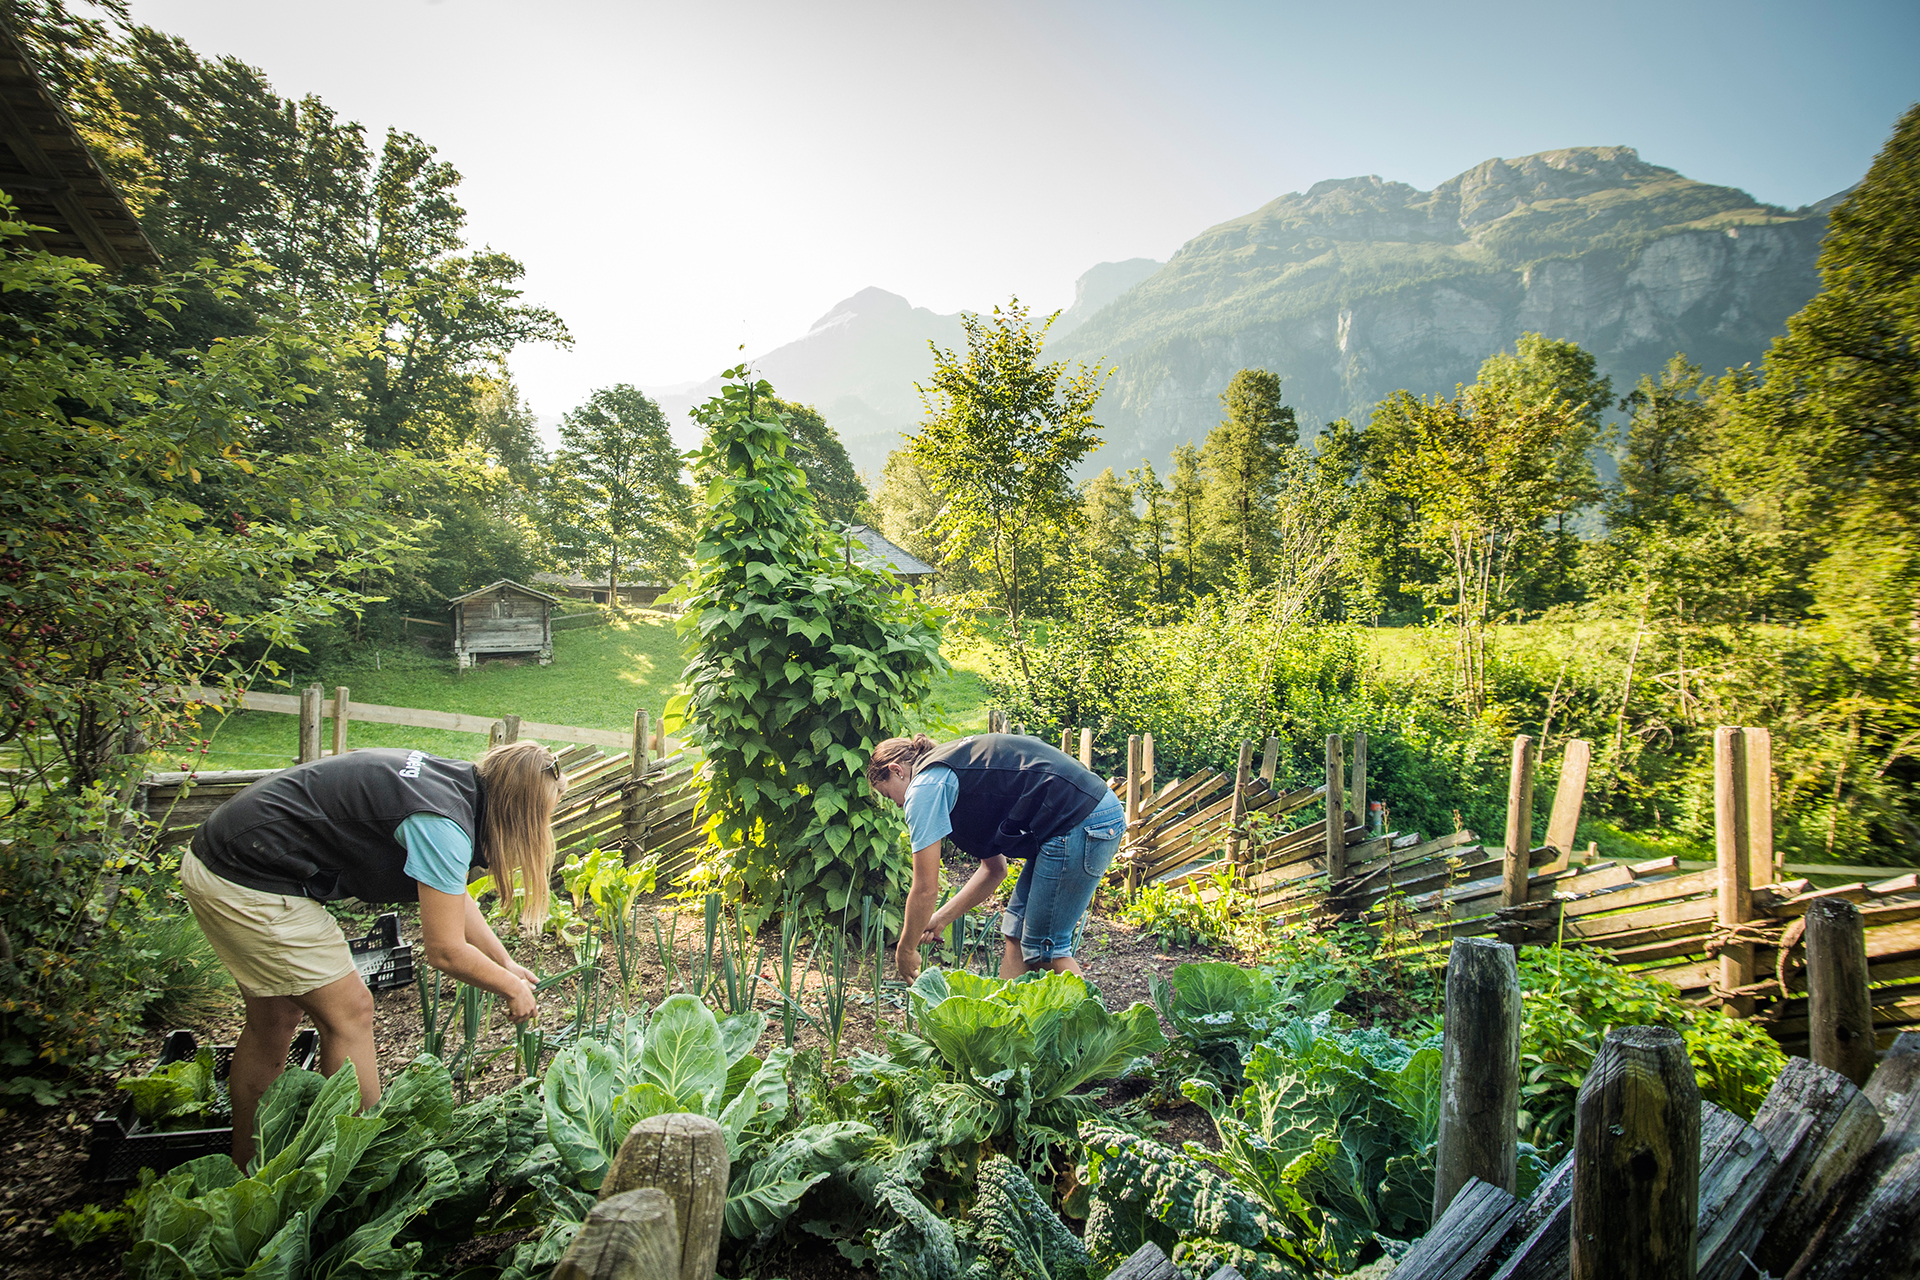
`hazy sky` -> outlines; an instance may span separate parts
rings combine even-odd
[[[1896,2],[1372,3],[1150,4],[1130,0],[937,3],[507,0],[133,0],[134,19],[262,68],[283,95],[317,94],[378,137],[388,125],[418,133],[461,171],[471,237],[524,261],[526,294],[566,318],[577,345],[518,351],[512,367],[534,409],[556,416],[602,384],[691,382],[800,335],[836,301],[873,284],[940,312],[982,307],[1015,293],[1042,309],[1070,303],[1074,278],[1097,261],[1166,257],[1197,232],[1322,179],[1372,173],[1427,188],[1484,159],[1575,145],[1631,144],[1647,160],[1793,208],[1857,182],[1901,111],[1920,95],[1920,3]]]

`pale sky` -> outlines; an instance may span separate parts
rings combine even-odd
[[[654,386],[693,381],[799,336],[837,301],[874,284],[939,312],[985,307],[1014,293],[1043,310],[1070,303],[1074,278],[1098,261],[1169,256],[1197,232],[1320,180],[1372,173],[1427,188],[1485,159],[1577,145],[1634,145],[1646,160],[1792,208],[1855,183],[1920,87],[1920,4],[1868,2],[1404,3],[1141,3],[1136,0],[696,2],[444,0],[133,0],[134,19],[262,68],[283,96],[316,94],[378,138],[389,125],[419,134],[461,172],[471,241],[510,253],[527,265],[526,297],[559,311],[577,339],[574,349],[524,348],[511,363],[530,404],[551,418],[614,381]]]

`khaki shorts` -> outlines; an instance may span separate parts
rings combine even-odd
[[[215,874],[190,851],[183,854],[179,875],[194,915],[212,947],[247,997],[300,996],[357,972],[344,933],[320,902],[309,898],[271,894],[231,882]]]

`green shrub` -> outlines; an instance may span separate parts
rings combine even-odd
[[[1686,1041],[1703,1098],[1751,1119],[1785,1065],[1785,1055],[1763,1029],[1721,1011],[1692,1005],[1671,984],[1633,974],[1611,963],[1603,953],[1584,949],[1522,947],[1519,962],[1523,998],[1521,1131],[1541,1150],[1561,1151],[1571,1143],[1577,1092],[1610,1029],[1630,1025],[1666,1026],[1680,1032]]]
[[[1178,887],[1160,883],[1146,884],[1123,910],[1120,917],[1166,947],[1215,949],[1230,948],[1257,955],[1267,940],[1267,919],[1259,914],[1252,895],[1240,885],[1231,865],[1226,865],[1207,878],[1216,894],[1211,902],[1202,899],[1200,878]]]

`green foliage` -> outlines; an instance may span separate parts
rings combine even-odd
[[[565,414],[560,425],[561,450],[555,460],[550,503],[557,547],[575,567],[618,582],[644,574],[660,584],[679,580],[687,545],[684,529],[691,495],[680,477],[681,460],[660,407],[634,386],[620,384],[596,391],[585,404]]]
[[[686,739],[706,756],[705,830],[737,874],[755,927],[786,894],[802,909],[839,913],[868,896],[881,903],[903,901],[908,864],[897,811],[871,794],[864,775],[869,754],[926,694],[933,674],[943,669],[936,611],[877,571],[845,562],[822,522],[795,464],[787,457],[789,429],[765,407],[773,389],[735,369],[722,393],[700,411],[709,433],[695,466],[714,477],[707,487],[694,571],[680,589],[687,608],[680,626],[689,657],[685,680],[690,691],[674,704],[687,720]]]
[[[378,1105],[358,1116],[358,1086],[350,1063],[328,1080],[295,1068],[281,1075],[260,1102],[255,1159],[243,1173],[224,1155],[202,1157],[168,1174],[148,1191],[125,1264],[132,1280],[207,1280],[246,1274],[293,1278],[341,1275],[424,1276],[438,1273],[438,1257],[470,1233],[475,1216],[500,1194],[513,1194],[552,1168],[551,1150],[538,1152],[538,1097],[524,1087],[455,1110],[451,1079],[438,1061],[422,1057],[391,1082]]]
[[[1265,528],[1287,456],[1299,439],[1294,411],[1281,401],[1281,378],[1267,369],[1238,370],[1218,399],[1227,415],[1208,435],[1199,462],[1206,476],[1209,516],[1217,540],[1230,548],[1258,582],[1266,579]]]
[[[1266,937],[1266,919],[1256,911],[1253,896],[1239,883],[1233,866],[1224,866],[1208,875],[1178,886],[1155,882],[1142,887],[1120,916],[1165,947],[1214,949],[1230,947],[1257,954]],[[1211,902],[1202,898],[1203,883],[1214,892]]]
[[[1056,1149],[1071,1145],[1079,1119],[1098,1113],[1090,1099],[1075,1094],[1083,1085],[1119,1077],[1143,1057],[1167,1046],[1152,1007],[1141,1001],[1118,1014],[1110,1013],[1077,974],[1050,972],[1007,981],[929,967],[909,991],[914,1030],[889,1033],[890,1058],[860,1057],[853,1066],[881,1095],[917,1121],[922,1133],[966,1162],[966,1154],[984,1142],[1011,1153],[1031,1170],[1051,1169]]]
[[[789,455],[806,476],[807,485],[824,520],[833,528],[866,522],[869,497],[837,433],[815,408],[777,399],[770,406],[775,412],[784,413],[793,437]]]
[[[1160,1072],[1173,1084],[1195,1077],[1233,1095],[1246,1086],[1246,1065],[1255,1047],[1276,1027],[1303,1016],[1309,1018],[1332,1009],[1348,994],[1341,982],[1317,980],[1317,976],[1298,968],[1252,970],[1220,962],[1177,965],[1170,983],[1153,973],[1148,980],[1154,1004],[1172,1032],[1170,1049],[1160,1060]]]
[[[1524,947],[1519,956],[1523,1000],[1521,1129],[1543,1151],[1565,1150],[1572,1143],[1577,1092],[1610,1029],[1626,1025],[1665,1026],[1679,1031],[1685,1039],[1703,1099],[1751,1119],[1785,1065],[1785,1056],[1762,1028],[1722,1012],[1689,1004],[1672,985],[1626,972],[1592,950]]]
[[[964,354],[933,348],[935,370],[921,392],[928,416],[905,450],[926,479],[945,498],[934,527],[950,539],[947,559],[970,558],[976,569],[988,574],[1012,631],[1016,655],[1023,651],[1021,625],[1030,566],[1023,564],[1022,551],[1073,520],[1073,492],[1068,472],[1099,443],[1093,412],[1105,375],[1098,369],[1041,361],[1042,349],[1051,318],[1035,329],[1016,297],[1004,310],[996,306],[990,318],[964,312],[960,318],[968,346]]]
[[[115,1087],[132,1095],[136,1116],[150,1127],[161,1129],[199,1128],[210,1127],[218,1113],[224,1108],[224,1098],[215,1088],[213,1050],[203,1045],[194,1057],[159,1067],[149,1074],[120,1081]]]

